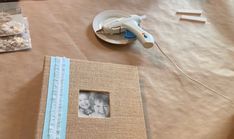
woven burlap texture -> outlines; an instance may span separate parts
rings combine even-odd
[[[146,139],[146,134],[145,123],[142,105],[140,89],[139,82],[138,71],[135,66],[122,65],[118,64],[113,64],[96,62],[92,62],[77,60],[72,59],[70,64],[69,99],[69,104],[67,120],[67,131],[66,135],[68,139]],[[110,102],[110,117],[106,118],[86,118],[78,117],[78,96],[80,90],[96,91],[100,91],[109,92]],[[37,138],[40,139],[42,135],[42,132],[44,119],[46,104],[47,93],[50,61],[50,57],[46,57],[44,67],[44,75],[41,99],[37,130]]]

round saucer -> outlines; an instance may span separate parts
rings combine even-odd
[[[116,44],[127,44],[132,42],[136,40],[132,39],[129,39],[129,40],[125,38],[123,33],[119,34],[112,35],[106,34],[97,33],[97,31],[101,29],[103,24],[108,20],[112,18],[113,18],[129,17],[131,15],[127,13],[122,11],[116,10],[106,10],[96,15],[93,21],[92,28],[93,26],[93,31],[94,31],[97,37],[109,43]]]

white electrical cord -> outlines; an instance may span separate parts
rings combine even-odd
[[[183,74],[189,79],[195,82],[200,85],[201,85],[212,92],[222,97],[231,102],[233,102],[232,99],[231,99],[215,90],[211,88],[199,81],[195,79],[194,79],[183,71],[169,56],[165,53],[164,52],[160,47],[156,41],[154,42],[155,44],[163,55],[175,66],[177,70],[178,70]]]

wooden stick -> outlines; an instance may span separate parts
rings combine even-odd
[[[186,15],[182,15],[180,18],[180,20],[184,20],[196,22],[206,23],[207,21],[208,20],[204,17],[190,16]]]
[[[179,14],[184,14],[197,15],[201,15],[202,14],[202,10],[195,10],[183,9],[179,9],[179,11],[178,9],[176,13]]]

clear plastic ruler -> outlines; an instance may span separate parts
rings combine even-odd
[[[70,61],[68,58],[62,57],[51,57],[50,69],[49,78],[48,90],[46,106],[45,118],[44,122],[43,133],[42,139],[65,139],[66,137],[66,126],[67,118],[68,104],[69,84],[69,77]]]

